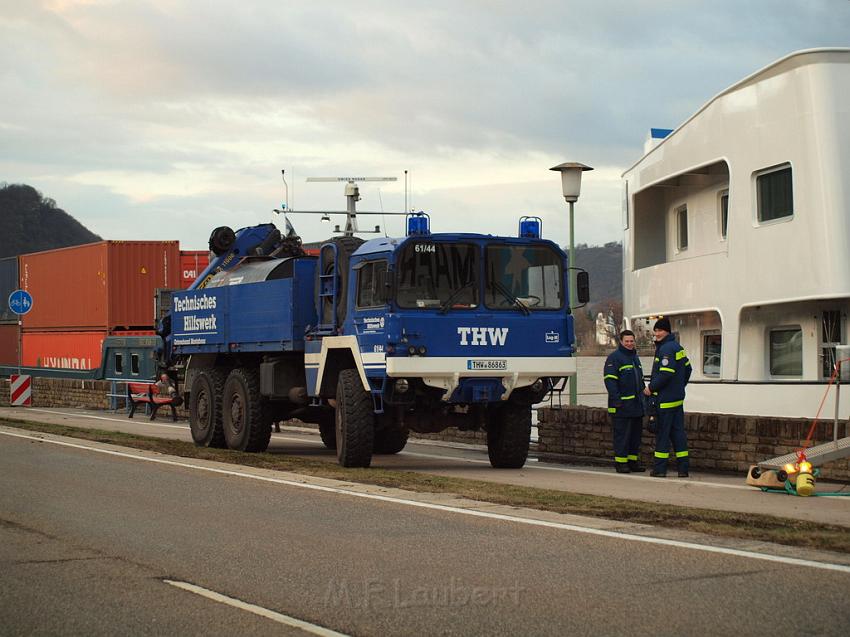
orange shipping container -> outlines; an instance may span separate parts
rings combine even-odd
[[[105,241],[20,256],[20,286],[33,296],[33,309],[23,317],[24,331],[136,330],[152,328],[154,319],[154,289],[159,288],[176,288],[180,282],[180,261],[178,241]]]
[[[180,289],[187,289],[206,268],[209,264],[209,253],[206,251],[181,251],[180,255],[181,269],[181,280]]]
[[[5,324],[0,326],[0,365],[14,366],[18,364],[18,346],[19,340],[17,324]]]
[[[101,331],[87,331],[85,332],[25,332],[22,337],[23,359],[23,365],[29,367],[40,367],[70,369],[92,369],[100,367],[101,363],[103,342],[108,333]]]

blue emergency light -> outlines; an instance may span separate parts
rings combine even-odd
[[[407,236],[420,235],[430,235],[430,217],[425,213],[421,211],[417,213],[410,213],[406,216]]]
[[[532,216],[524,216],[520,218],[519,225],[519,238],[532,238],[539,239],[542,235],[542,220],[540,217]]]

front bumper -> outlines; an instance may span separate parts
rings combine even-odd
[[[386,361],[386,375],[392,378],[420,378],[425,385],[445,390],[442,399],[448,401],[460,383],[461,378],[499,378],[505,390],[500,399],[506,401],[514,390],[532,385],[537,379],[547,377],[556,378],[574,376],[576,372],[576,360],[572,357],[442,357],[415,356],[403,357],[387,356]],[[504,367],[504,369],[469,369],[474,366],[485,366],[489,363],[492,368]]]

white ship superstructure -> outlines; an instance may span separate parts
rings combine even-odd
[[[813,417],[835,362],[835,345],[847,343],[847,315],[850,308],[850,96],[850,49],[814,49],[790,54],[718,94],[678,128],[654,145],[651,139],[645,155],[624,173],[624,315],[639,329],[649,317],[668,316],[695,369],[688,390],[689,411]],[[850,415],[850,389],[841,404],[842,418]],[[823,410],[832,417],[832,397]]]

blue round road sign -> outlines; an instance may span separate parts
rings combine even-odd
[[[16,314],[21,315],[28,313],[32,309],[33,303],[33,298],[26,290],[18,289],[11,293],[8,299],[8,305],[11,311]]]

